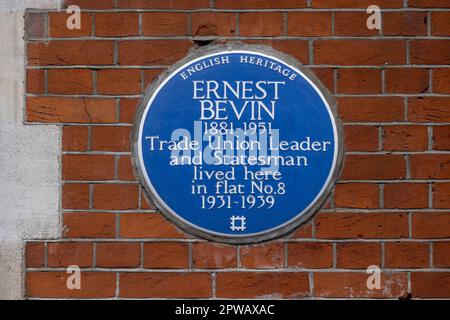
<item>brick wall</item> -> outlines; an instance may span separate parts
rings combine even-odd
[[[27,72],[26,123],[60,123],[62,132],[61,239],[26,242],[26,297],[116,298],[253,298],[257,297],[288,298],[333,298],[337,297],[408,298],[450,297],[450,102],[450,0],[92,0],[71,0],[64,3],[82,7],[82,30],[65,29],[66,12],[30,11],[27,16]],[[312,69],[336,99],[345,130],[346,151],[343,172],[326,206],[307,224],[285,238],[259,245],[235,246],[211,243],[186,234],[165,219],[147,199],[132,167],[130,139],[135,111],[145,87],[166,68],[181,58],[196,44],[219,38],[265,44],[291,55]],[[375,3],[383,9],[383,30],[367,30],[365,8]],[[82,267],[82,290],[66,290],[66,268],[69,264]],[[374,264],[382,267],[382,290],[368,290],[366,268]]]

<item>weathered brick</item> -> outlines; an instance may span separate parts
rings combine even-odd
[[[442,65],[450,63],[450,40],[414,40],[410,42],[410,55],[412,64],[442,64]]]
[[[388,268],[424,268],[429,267],[429,244],[422,242],[395,242],[391,243],[385,243],[385,266]]]
[[[434,242],[433,245],[433,266],[436,267],[443,267],[447,268],[450,267],[450,242]]]
[[[383,12],[383,35],[388,36],[423,36],[427,35],[428,22],[427,19],[427,12]]]
[[[379,137],[379,132],[378,127],[374,126],[366,126],[348,125],[344,127],[345,141],[346,151],[378,151]]]
[[[385,77],[386,93],[409,93],[413,94],[424,93],[428,91],[429,85],[429,81],[428,76],[429,72],[427,69],[419,68],[394,68],[390,69],[385,69]]]
[[[184,234],[178,230],[175,226],[159,214],[148,213],[142,214],[134,214],[123,214],[120,219],[120,236],[126,238],[185,238]]]
[[[450,208],[450,183],[434,183],[433,186],[433,207],[436,208]]]
[[[344,97],[342,98],[338,98],[338,109],[340,116],[344,122],[387,122],[402,121],[404,117],[404,106],[403,99],[399,97]]]
[[[448,298],[450,295],[450,272],[413,272],[411,275],[411,289],[413,297],[428,298]]]
[[[158,242],[154,243],[144,243],[144,267],[152,269],[171,269],[173,268],[184,269],[189,267],[189,244],[185,243],[167,242]]]
[[[142,15],[142,27],[143,35],[148,36],[184,36],[188,34],[188,17],[186,13],[170,12],[147,12]]]
[[[428,128],[425,126],[383,126],[383,149],[389,151],[423,151],[428,150]]]
[[[434,122],[438,123],[443,122],[450,122],[450,98],[444,97],[420,97],[416,98],[408,98],[408,119],[413,122]]]
[[[436,93],[450,93],[450,68],[440,68],[436,69],[433,69],[433,92]]]
[[[315,218],[316,232],[316,238],[337,239],[346,239],[361,238],[366,239],[389,238],[404,238],[408,236],[408,218],[406,213],[321,213]]]
[[[384,208],[428,208],[428,184],[424,183],[397,183],[393,184],[386,184],[384,187]]]
[[[381,265],[381,247],[380,243],[370,242],[354,243],[351,242],[347,243],[336,243],[336,268],[361,269],[365,269],[372,265]]]
[[[370,180],[392,180],[405,178],[406,174],[406,163],[404,157],[401,155],[347,155],[345,159],[343,171],[341,178],[345,180],[353,180],[357,179]]]
[[[314,62],[317,64],[340,65],[381,65],[404,64],[406,61],[406,51],[405,42],[400,40],[316,40],[314,43]]]
[[[141,243],[123,243],[118,242],[114,243],[108,243],[98,243],[96,247],[96,267],[113,268],[128,268],[139,267],[141,264]]]
[[[114,179],[114,169],[115,163],[114,156],[110,155],[67,154],[62,156],[62,176],[63,180],[110,180]]]
[[[50,65],[60,66],[81,65],[106,65],[114,63],[114,50],[112,41],[77,40],[72,41],[54,40],[55,41],[43,42],[32,42],[28,43],[28,65],[38,66],[39,65],[43,66]]]
[[[268,243],[266,244],[248,245],[240,247],[240,261],[243,268],[259,269],[260,268],[280,268],[284,267],[285,247],[284,243]]]
[[[140,94],[142,90],[141,89],[141,70],[137,69],[103,69],[98,71],[97,72],[97,90],[99,94],[121,95],[130,94]]]
[[[107,213],[77,212],[75,213],[65,213],[64,218],[63,237],[70,238],[113,238],[116,234],[116,214]]]
[[[100,272],[82,272],[82,290],[72,290],[68,289],[66,283],[71,274],[70,275],[63,271],[61,272],[26,272],[26,280],[25,297],[43,298],[110,298],[115,297],[116,285],[116,273]]]
[[[433,129],[433,150],[441,150],[446,151],[450,149],[450,127],[449,125],[445,125],[443,126],[434,126]]]
[[[328,243],[308,242],[303,242],[299,243],[288,243],[288,250],[287,263],[288,267],[311,268],[329,268],[333,266],[333,259],[332,244]]]
[[[192,35],[197,36],[224,36],[231,37],[236,35],[237,26],[236,25],[236,21],[237,21],[235,13],[228,13],[206,12],[198,12],[192,14]]]
[[[282,35],[284,31],[283,24],[283,14],[280,12],[247,12],[239,14],[239,36],[278,36]]]
[[[95,32],[96,36],[105,37],[114,36],[112,37],[133,36],[137,36],[139,33],[139,16],[137,13],[119,12],[113,13],[95,13]]]
[[[45,89],[45,73],[43,69],[27,69],[26,74],[26,92],[29,93],[36,94],[40,94],[44,93]]]
[[[332,29],[331,13],[327,12],[289,12],[288,15],[288,36],[330,36]]]
[[[381,273],[381,289],[377,290],[372,290],[367,287],[367,280],[368,276],[366,273],[348,272],[319,272],[314,274],[314,294],[316,297],[339,298],[393,298],[406,297],[408,293],[408,281],[406,273],[389,273],[385,272]]]
[[[91,150],[102,151],[109,151],[126,152],[130,151],[131,145],[130,138],[131,140],[131,127],[123,126],[96,126],[91,129],[92,140],[91,145]]]
[[[92,75],[91,70],[85,69],[49,69],[48,72],[48,93],[55,94],[67,94],[71,95],[78,94],[93,94],[93,79]]]
[[[89,184],[64,184],[62,187],[62,209],[89,209]]]
[[[192,252],[193,266],[196,268],[237,268],[237,253],[236,246],[208,243],[194,243],[192,247]]]
[[[76,265],[80,267],[88,267],[92,266],[93,260],[93,247],[92,243],[70,242],[56,242],[52,243],[48,243],[47,246],[48,256],[47,258],[49,267],[67,267],[72,265]]]
[[[127,298],[208,298],[212,296],[211,275],[207,273],[197,273],[199,272],[189,273],[159,272],[147,272],[143,273],[124,273],[120,274],[120,296]]]
[[[62,149],[65,151],[87,151],[88,145],[88,126],[63,126],[62,143]]]
[[[450,179],[450,155],[444,154],[432,154],[428,155],[426,154],[421,155],[419,154],[415,154],[410,156],[411,176],[414,179]]]
[[[44,243],[32,242],[27,242],[25,245],[25,263],[27,268],[37,268],[42,267],[44,266],[45,258]]]
[[[414,213],[412,221],[412,234],[413,238],[425,239],[438,238],[450,238],[450,213],[441,212],[429,213],[422,212],[420,213]]]
[[[216,275],[216,294],[218,298],[260,298],[265,297],[290,298],[303,297],[309,295],[309,282],[307,273],[299,272],[270,272],[265,273],[261,272],[223,272]]]
[[[57,123],[115,123],[116,108],[114,99],[90,98],[76,98],[48,97],[27,97],[26,103],[27,107],[27,121],[34,122]]]
[[[98,184],[94,186],[93,197],[93,206],[95,209],[106,210],[129,210],[138,208],[138,201],[139,189],[138,185],[130,184]]]
[[[380,197],[379,192],[379,188],[377,184],[361,183],[347,183],[345,184],[340,184],[336,185],[334,193],[334,200],[336,208],[357,208],[364,209],[375,208],[379,208]]]

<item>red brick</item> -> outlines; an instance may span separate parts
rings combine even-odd
[[[226,36],[228,37],[236,35],[236,13],[227,13],[205,12],[192,13],[192,35],[199,36]]]
[[[412,297],[429,298],[448,298],[450,295],[450,272],[415,272],[411,274]]]
[[[333,266],[333,251],[332,244],[328,243],[306,242],[302,242],[298,243],[288,243],[288,250],[287,263],[288,267],[311,268],[329,268]]]
[[[404,238],[408,236],[408,218],[406,213],[322,213],[316,217],[316,238],[339,239],[346,239],[359,238],[368,239],[391,238]]]
[[[120,236],[126,238],[185,238],[184,234],[177,229],[173,224],[165,219],[162,215],[151,213],[136,214],[122,214],[120,220]]]
[[[334,92],[334,69],[332,68],[312,68],[311,70],[314,74],[320,81],[330,92]]]
[[[208,298],[212,296],[211,275],[207,273],[185,273],[163,272],[147,272],[143,273],[124,273],[120,274],[120,296],[127,298]]]
[[[355,269],[365,269],[372,265],[381,265],[381,247],[380,243],[365,242],[361,243],[336,243],[336,268]]]
[[[124,123],[134,123],[134,119],[136,110],[140,100],[138,99],[122,99],[121,97],[120,102],[120,117],[119,122]]]
[[[450,93],[450,68],[444,68],[440,69],[433,69],[433,92],[436,93]]]
[[[210,0],[118,0],[118,4],[117,8],[125,9],[129,8],[136,9],[191,9],[210,8]]]
[[[49,19],[50,27],[49,31],[50,37],[62,38],[71,37],[87,37],[92,35],[92,13],[87,13],[81,12],[80,17],[80,29],[69,29],[67,26],[67,22],[72,20],[68,20],[72,15],[65,12],[49,12]]]
[[[121,126],[96,126],[91,129],[92,138],[91,147],[92,150],[101,151],[120,151],[125,152],[130,151],[131,127]]]
[[[411,63],[414,64],[442,64],[442,65],[450,63],[450,40],[413,40],[410,44],[410,49]]]
[[[88,126],[63,126],[62,143],[62,149],[65,151],[87,151],[88,145]]]
[[[98,41],[80,40],[72,41],[58,40],[60,41],[38,42],[34,42],[28,43],[28,65],[38,66],[39,65],[45,66],[46,65],[66,66],[75,65],[106,65],[114,63],[114,56],[113,41]]]
[[[414,8],[448,8],[449,4],[448,0],[409,0],[408,5],[409,7]]]
[[[97,71],[97,90],[99,94],[125,95],[126,94],[137,94],[141,93],[141,70],[137,69],[105,69]]]
[[[370,275],[365,273],[347,272],[325,272],[321,273],[314,273],[314,296],[318,297],[337,298],[393,298],[406,297],[408,292],[408,281],[406,273],[389,273],[385,272],[381,273],[381,289],[368,289],[367,285],[367,281]]]
[[[412,98],[408,99],[408,119],[413,122],[450,122],[450,99],[445,97],[420,97],[416,98]]]
[[[128,184],[99,184],[95,185],[93,195],[93,205],[95,209],[108,210],[123,210],[138,209],[138,197],[139,189],[138,185]]]
[[[43,69],[27,69],[26,74],[26,92],[29,93],[36,94],[40,94],[44,93],[45,87],[45,74]]]
[[[45,35],[45,14],[37,13],[29,13],[25,15],[25,29],[24,27],[25,35],[29,38],[43,38]]]
[[[141,189],[141,209],[148,210],[154,210],[157,208],[151,200],[150,201],[144,189]]]
[[[114,156],[110,155],[93,155],[67,154],[62,156],[62,180],[110,180],[114,179],[114,169],[115,163]]]
[[[93,79],[92,75],[91,70],[85,69],[49,69],[48,72],[48,93],[55,94],[68,94],[72,95],[77,94],[93,94]]]
[[[188,34],[188,19],[186,13],[170,12],[147,12],[142,15],[142,25],[143,35],[148,36],[184,36]]]
[[[173,268],[184,269],[189,267],[189,246],[187,243],[165,242],[158,242],[154,243],[144,243],[144,267],[152,269],[171,269]]]
[[[309,282],[307,273],[299,272],[272,272],[268,273],[258,272],[225,272],[223,273],[218,273],[216,277],[216,294],[218,298],[266,298],[270,297],[275,298],[293,298],[304,297],[309,294]]]
[[[385,243],[385,266],[388,268],[422,268],[429,267],[429,243],[411,242],[397,242],[393,243]]]
[[[70,238],[114,238],[116,234],[116,215],[109,213],[95,213],[78,212],[74,213],[65,213],[64,218],[63,237]]]
[[[311,222],[308,223],[295,230],[290,236],[290,238],[298,239],[297,238],[303,239],[308,238],[312,238],[312,231],[313,231]]]
[[[27,297],[44,298],[110,298],[115,297],[116,285],[116,273],[98,272],[81,272],[81,290],[69,290],[66,285],[69,277],[74,275],[64,272],[26,272],[26,289],[25,296]]]
[[[334,193],[334,198],[335,206],[339,208],[359,208],[364,209],[375,208],[379,208],[379,189],[378,185],[374,184],[362,183],[347,183],[345,184],[340,184],[336,185]]]
[[[96,247],[96,267],[113,268],[128,268],[139,267],[141,264],[141,243],[98,243]]]
[[[164,72],[164,69],[145,69],[144,72],[144,88],[148,87],[150,85],[156,80],[157,80],[160,75]]]
[[[390,151],[424,151],[428,149],[428,132],[427,127],[421,126],[391,126],[389,127],[384,127],[384,149]]]
[[[367,29],[367,23],[368,15],[364,10],[359,12],[335,12],[334,33],[337,36],[378,36],[381,32],[377,29]]]
[[[390,69],[385,69],[385,75],[386,93],[422,93],[427,92],[429,87],[428,70],[421,68],[394,68]]]
[[[331,13],[327,12],[288,12],[288,36],[330,36],[332,29]]]
[[[350,126],[344,126],[346,152],[347,151],[378,151],[378,147],[379,133],[378,127],[372,126],[357,126],[354,125]]]
[[[424,183],[397,183],[393,184],[386,184],[384,187],[384,208],[428,208],[428,184]]]
[[[25,259],[26,267],[29,268],[36,268],[43,267],[44,265],[45,258],[44,243],[31,242],[27,242],[25,245]]]
[[[93,247],[92,243],[85,243],[75,242],[71,243],[67,242],[62,242],[60,243],[56,242],[47,244],[48,258],[48,267],[67,267],[72,265],[76,265],[80,267],[88,267],[92,266],[93,258]]]
[[[427,12],[383,12],[383,35],[388,36],[423,36],[427,35],[427,27],[428,23],[427,18]]]
[[[116,177],[120,180],[132,181],[136,180],[135,176],[134,175],[134,170],[133,165],[131,159],[131,157],[127,156],[120,156],[119,160],[118,161],[118,177]]]
[[[208,243],[193,243],[192,250],[193,268],[237,268],[237,251],[236,246]]]
[[[82,9],[113,9],[114,7],[114,0],[94,0],[96,1],[88,0],[65,0],[64,3],[64,7],[68,7],[72,5],[76,5],[80,7]]]
[[[304,40],[287,40],[265,39],[260,39],[254,40],[254,39],[244,40],[244,42],[248,44],[253,44],[270,46],[277,50],[292,56],[298,60],[302,63],[307,64],[309,63],[309,58],[308,41]]]
[[[314,62],[317,64],[342,65],[381,65],[404,64],[406,61],[406,51],[405,42],[400,40],[318,40],[314,42]]]
[[[413,238],[425,239],[436,238],[450,238],[450,213],[414,213],[412,223],[412,232]]]
[[[436,11],[431,13],[431,19],[432,25],[431,34],[434,36],[450,36],[450,12],[442,12]],[[450,8],[450,4],[449,2],[449,6]]]
[[[355,180],[359,179],[366,180],[386,180],[403,179],[406,175],[406,165],[404,157],[401,155],[347,155],[344,164],[343,172],[341,178],[344,180]]]
[[[139,15],[136,13],[118,12],[113,13],[95,13],[95,32],[96,36],[111,36],[115,37],[128,36],[137,36],[139,33]]]
[[[228,0],[215,0],[215,7],[222,9],[276,9],[299,8],[303,8],[307,7],[307,0],[298,0],[294,1],[290,0],[248,0],[244,1]]]
[[[89,209],[89,184],[64,184],[62,187],[62,209]]]
[[[433,184],[433,207],[436,208],[450,208],[450,183],[437,183]]]
[[[111,123],[115,122],[116,107],[114,99],[79,98],[46,97],[27,97],[26,103],[27,107],[27,121],[32,122],[57,123]]]
[[[367,9],[369,6],[374,4],[372,0],[312,0],[312,7],[315,8],[360,8]],[[378,0],[376,4],[383,8],[402,8],[403,4],[402,0]]]
[[[170,65],[184,57],[187,53],[191,45],[191,42],[186,40],[134,40],[132,41],[123,41],[119,43],[119,64],[122,65]]]
[[[433,129],[433,150],[441,150],[446,151],[450,149],[450,126],[446,125],[447,126],[434,126]]]
[[[374,69],[338,69],[337,78],[337,93],[358,94],[381,93],[382,88],[381,87],[382,82],[381,77],[381,71]]]
[[[404,117],[404,106],[403,99],[399,97],[345,97],[343,98],[338,98],[338,108],[340,116],[344,122],[385,122],[402,121]]]
[[[246,268],[256,269],[261,268],[280,268],[284,267],[285,253],[285,245],[282,243],[269,243],[265,244],[261,244],[242,246],[240,249],[240,257],[241,267]]]
[[[433,266],[436,267],[442,267],[446,268],[450,267],[450,242],[434,242],[433,245]]]
[[[416,179],[450,179],[450,155],[445,154],[417,155],[415,154],[410,156],[411,172],[411,178]]]
[[[283,35],[284,30],[283,25],[283,14],[280,12],[246,12],[244,13],[240,13],[239,18],[239,36],[278,36]]]

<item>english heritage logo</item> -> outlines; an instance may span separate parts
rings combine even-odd
[[[148,89],[146,98],[140,109],[137,126],[135,149],[136,163],[147,191],[164,214],[187,231],[206,238],[229,243],[246,243],[262,241],[282,235],[308,220],[326,199],[337,177],[342,156],[340,126],[334,111],[333,100],[311,75],[291,58],[265,47],[233,44],[205,48],[177,64]]]

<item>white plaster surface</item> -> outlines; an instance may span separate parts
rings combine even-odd
[[[25,8],[59,8],[59,0],[0,0],[0,171],[0,299],[19,299],[23,297],[23,239],[55,238],[59,236],[60,167],[59,163],[60,151],[60,127],[55,125],[27,125],[23,124],[25,71],[24,14]]]

